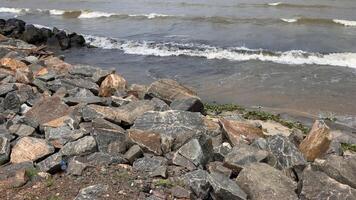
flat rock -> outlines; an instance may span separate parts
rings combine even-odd
[[[298,198],[297,194],[294,192],[297,186],[298,185],[280,171],[266,164],[262,163],[252,163],[244,168],[237,177],[236,181],[239,186],[248,194],[249,199],[254,200],[266,200],[264,199],[275,200],[288,199],[293,200],[293,199],[297,200]]]
[[[29,161],[35,161],[41,158],[54,152],[54,147],[49,144],[48,144],[47,140],[30,137],[23,137],[18,141],[12,149],[11,156],[11,160],[9,160],[13,163],[17,163]]]
[[[108,99],[103,98],[95,96],[90,96],[92,97],[69,97],[63,98],[63,100],[66,104],[70,105],[83,104],[93,104],[108,105],[109,103]]]
[[[258,149],[245,144],[240,144],[238,145],[233,147],[231,151],[225,156],[224,162],[224,166],[225,166],[233,170],[233,172],[237,174],[238,173],[247,165],[251,163],[257,163],[262,161],[266,159],[268,155],[268,151],[260,150]]]
[[[4,83],[6,84],[1,84],[0,87],[0,96],[4,96],[8,93],[15,90],[17,88],[16,85],[17,84],[11,83]]]
[[[211,189],[211,187],[208,176],[209,176],[208,172],[204,171],[205,170],[198,169],[198,170],[188,173],[183,176],[183,180],[187,186],[191,187],[190,188],[194,193],[196,197],[202,199],[206,199],[208,196]]]
[[[128,139],[137,144],[142,148],[147,151],[151,152],[157,155],[162,155],[161,143],[161,139],[160,134],[152,132],[139,130],[137,129],[130,129],[128,132]]]
[[[269,163],[278,169],[286,169],[296,167],[301,167],[303,168],[306,164],[306,162],[302,154],[295,145],[291,142],[289,140],[287,137],[280,135],[274,135],[267,138],[267,150],[274,156],[275,160]]]
[[[180,99],[185,99],[193,97],[197,97],[196,93],[190,89],[184,86],[173,80],[169,79],[162,79],[152,83],[148,89],[147,94],[152,97],[156,97],[163,100],[169,104],[171,104],[172,101]]]
[[[70,142],[63,146],[63,147],[60,151],[60,153],[67,156],[84,155],[91,153],[96,151],[97,145],[95,140],[94,137],[90,136],[86,136],[74,142]]]
[[[56,153],[48,157],[42,161],[36,164],[36,165],[40,171],[45,172],[51,173],[51,174],[55,173],[59,171],[61,171],[61,166],[62,156],[60,153]]]
[[[172,110],[180,110],[194,112],[199,112],[203,113],[204,109],[204,106],[200,99],[196,97],[193,98],[179,99],[174,100],[171,104],[170,106]]]
[[[352,200],[356,200],[356,190],[347,185],[340,183],[333,179],[329,177],[324,173],[319,171],[312,171],[309,167],[303,171],[302,181],[301,179],[300,183],[302,187],[299,195],[300,199],[304,200],[325,199],[346,200],[344,199]]]
[[[312,161],[316,158],[321,156],[325,153],[326,153],[329,148],[332,138],[329,127],[322,121],[316,121],[313,125],[311,130],[307,136],[301,143],[299,146],[300,151],[302,152],[307,161]]]
[[[74,156],[76,157],[74,157],[69,161],[68,166],[67,173],[71,175],[77,176],[81,176],[84,170],[89,166],[88,164],[78,160],[78,157]]]
[[[139,145],[134,145],[124,154],[124,158],[128,160],[131,163],[135,162],[133,161],[135,160],[143,155],[142,149],[141,149]]]
[[[115,74],[110,74],[103,80],[100,86],[99,95],[104,97],[108,97],[113,95],[117,90],[121,91],[125,90],[126,86],[126,81],[121,75]]]
[[[7,165],[0,168],[0,187],[3,188],[13,188],[20,187],[27,183],[28,179],[27,174],[26,176],[26,171],[30,170],[34,170],[34,168],[32,162],[22,162],[22,163]]]
[[[103,198],[105,194],[109,187],[106,185],[100,184],[95,185],[89,186],[80,190],[78,194],[74,199],[75,200],[99,200]]]
[[[9,92],[5,97],[4,101],[3,102],[3,107],[7,110],[11,110],[15,112],[19,112],[21,107],[21,100],[19,95],[15,92]]]
[[[164,157],[154,156],[145,156],[145,157],[137,159],[137,160],[133,162],[133,169],[138,170],[136,171],[147,172],[152,173],[153,172],[159,168],[167,165],[167,161]]]
[[[100,70],[97,68],[89,65],[77,64],[75,65],[73,65],[72,68],[70,68],[68,72],[69,74],[81,76],[86,77],[92,77],[97,70]]]
[[[84,157],[84,158],[82,161],[90,166],[107,166],[113,164],[122,164],[127,163],[127,160],[123,158],[123,156],[116,155],[114,156],[106,153],[100,152],[95,152]]]
[[[236,182],[223,175],[219,173],[214,173],[209,174],[208,179],[213,189],[213,190],[212,194],[215,199],[238,200],[245,200],[247,199],[247,195],[236,183]]]
[[[88,78],[82,78],[70,77],[72,78],[67,78],[61,79],[61,81],[62,85],[69,89],[69,88],[74,87],[83,88],[87,89],[96,94],[97,94],[99,90],[99,86],[90,79]]]
[[[144,114],[145,112],[154,110],[155,106],[153,102],[146,100],[141,100],[139,101],[134,101],[124,105],[116,109],[116,119],[118,119],[126,124],[130,124],[129,125],[133,124],[136,119]]]
[[[57,57],[50,57],[46,59],[45,58],[44,64],[50,69],[55,71],[59,73],[67,73],[72,67],[73,66],[65,62]]]
[[[3,136],[0,136],[0,165],[1,165],[7,162],[8,160],[9,162],[10,152],[10,140],[7,138]]]
[[[205,158],[203,150],[198,140],[196,139],[192,139],[181,147],[178,151],[178,153],[187,159],[191,162],[196,166],[198,166],[204,164],[204,160]]]
[[[21,137],[28,136],[32,135],[35,131],[35,128],[32,127],[24,124],[15,124],[9,127],[9,132],[16,135]]]
[[[264,137],[262,129],[258,128],[254,125],[249,123],[244,122],[235,120],[220,119],[219,121],[222,126],[223,130],[224,133],[229,140],[233,146],[238,144],[242,142],[249,144],[254,140],[261,137]]]
[[[46,127],[45,130],[45,136],[46,140],[50,142],[53,146],[57,148],[61,148],[68,142],[74,141],[84,136],[87,133],[84,131],[79,129],[73,130],[68,126],[61,126],[63,127],[54,128]]]
[[[207,170],[211,173],[220,173],[230,178],[232,174],[232,170],[228,168],[224,167],[222,162],[214,161],[216,162],[210,162],[207,166]]]

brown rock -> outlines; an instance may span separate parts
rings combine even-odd
[[[12,149],[10,162],[15,163],[19,163],[29,161],[35,161],[41,158],[54,152],[54,147],[48,144],[45,139],[41,139],[30,137],[22,137],[16,144]]]
[[[130,86],[128,90],[128,94],[131,94],[142,100],[143,98],[144,100],[144,97],[147,91],[148,87],[145,85],[134,84],[130,85]]]
[[[15,74],[15,78],[17,82],[27,84],[31,82],[32,82],[33,77],[32,73],[21,72],[20,70],[17,70]]]
[[[332,138],[329,127],[322,121],[317,120],[314,124],[311,130],[307,136],[301,143],[299,146],[300,151],[302,152],[304,156],[307,161],[313,161],[318,157],[319,157],[325,153],[329,148]]]
[[[7,165],[0,168],[0,188],[13,188],[20,187],[27,183],[28,179],[28,177],[26,173],[26,171],[35,169],[34,168],[32,162],[23,162],[23,163]]]
[[[11,58],[3,58],[0,60],[0,64],[1,68],[3,68],[7,70],[10,70],[14,75],[17,70],[25,72],[29,72],[29,70],[26,64],[18,60]]]
[[[67,115],[60,117],[52,120],[48,122],[43,124],[44,127],[49,127],[56,128],[61,127],[67,124],[72,121],[73,121],[73,118],[68,115]]]
[[[39,71],[34,72],[34,76],[36,77],[45,75],[49,73],[47,68],[44,68],[44,67],[38,70]]]
[[[223,128],[223,131],[226,136],[229,140],[234,146],[237,145],[242,142],[249,144],[253,142],[256,139],[264,136],[262,129],[258,128],[252,124],[240,121],[223,119],[220,119],[219,121]]]
[[[161,138],[159,134],[152,132],[139,130],[137,129],[130,129],[128,133],[128,135],[129,139],[143,148],[157,155],[162,155],[161,144]]]
[[[63,103],[59,97],[48,97],[50,98],[45,98],[39,101],[26,113],[26,117],[32,118],[34,120],[41,124],[41,125],[51,121],[67,115],[70,111],[69,107],[65,104]]]
[[[99,95],[104,97],[108,97],[112,96],[115,91],[120,90],[124,90],[126,87],[126,80],[121,76],[117,74],[111,74],[107,76],[101,84],[99,92]]]
[[[45,60],[45,64],[49,69],[53,69],[53,70],[58,72],[61,73],[67,73],[72,67],[73,66],[65,62],[57,57],[50,57]]]
[[[196,97],[197,95],[195,92],[173,80],[169,79],[162,79],[152,83],[149,88],[147,94],[153,97],[156,97],[163,100],[167,103],[169,104],[173,101],[179,99],[185,99],[193,97]]]
[[[1,34],[0,35],[0,41],[5,41],[3,40],[9,39],[7,37]]]

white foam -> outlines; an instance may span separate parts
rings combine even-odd
[[[49,14],[52,15],[62,15],[66,12],[63,10],[51,9],[53,10],[49,10]]]
[[[32,24],[37,28],[42,28],[53,29],[50,27],[38,24]]]
[[[117,14],[113,13],[109,13],[96,11],[82,11],[82,12],[78,18],[97,18],[106,17],[110,17]]]
[[[275,2],[271,3],[268,3],[269,6],[277,6],[282,4],[282,2]]]
[[[289,23],[293,23],[298,21],[298,19],[293,18],[289,19],[285,18],[281,18],[282,21]]]
[[[344,25],[345,26],[356,26],[356,21],[347,20],[333,19],[333,22]]]
[[[0,7],[0,12],[7,13],[9,13],[20,14],[24,12],[28,12],[30,10],[26,8],[12,8],[4,7]]]
[[[131,14],[128,16],[133,17],[145,17],[149,19],[153,19],[159,17],[168,17],[173,15],[160,14],[156,13],[150,13],[148,14]]]

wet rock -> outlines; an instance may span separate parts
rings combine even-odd
[[[26,184],[28,180],[28,178],[26,174],[26,171],[35,169],[34,168],[32,162],[22,162],[22,163],[7,165],[0,168],[0,187],[3,188],[13,188],[20,187]]]
[[[75,198],[74,200],[98,200],[103,198],[105,194],[109,187],[107,185],[97,184],[98,185],[94,185],[81,189],[78,194]]]
[[[169,79],[162,79],[152,83],[148,89],[147,94],[152,97],[156,97],[163,100],[168,104],[171,104],[172,101],[180,99],[185,99],[193,97],[196,97],[196,93],[190,89],[184,86],[173,80]]]
[[[69,35],[70,41],[70,46],[73,47],[83,47],[85,44],[85,40],[83,36],[81,35],[75,34],[77,33],[73,33]]]
[[[307,161],[312,161],[316,158],[322,156],[329,148],[332,138],[329,127],[322,121],[316,121],[313,126],[311,130],[307,136],[301,143],[299,146],[300,151],[302,152]]]
[[[356,199],[356,190],[347,185],[340,183],[333,179],[329,177],[324,173],[319,171],[312,171],[310,168],[306,168],[303,172],[302,180],[300,182],[301,189],[299,197],[303,200],[310,199],[333,199],[337,200],[352,199]]]
[[[8,160],[9,162],[10,152],[10,140],[7,138],[3,136],[0,136],[0,165],[1,165],[7,162]]]
[[[178,99],[173,101],[170,106],[172,110],[180,110],[194,112],[201,112],[201,114],[204,110],[204,106],[203,104],[199,98],[187,98],[185,99]]]
[[[143,131],[135,129],[130,129],[128,132],[128,138],[133,142],[137,144],[144,149],[157,155],[162,155],[161,144],[161,138],[159,134],[151,132]]]
[[[293,199],[297,200],[298,198],[297,194],[294,191],[298,185],[280,171],[266,164],[262,163],[252,163],[244,168],[237,177],[236,182],[247,194],[250,200],[263,200],[268,199],[272,200],[287,199]]]
[[[41,30],[37,28],[33,25],[26,25],[24,33],[22,35],[22,39],[27,42],[31,44],[39,44],[45,42],[46,39],[42,34]]]
[[[9,36],[12,37],[19,38],[21,34],[22,34],[25,29],[25,27],[26,23],[22,20],[14,18],[11,18],[7,20],[5,25],[2,31],[3,31],[4,34]]]
[[[232,120],[220,119],[219,121],[223,128],[225,136],[227,137],[233,146],[237,145],[242,142],[249,144],[254,140],[261,137],[264,137],[262,130],[262,129],[258,128],[255,126],[249,123],[238,121]]]
[[[130,163],[134,163],[132,162],[143,155],[142,149],[138,146],[140,145],[134,145],[124,154],[124,158],[128,160]]]
[[[306,164],[306,162],[302,154],[294,144],[290,142],[288,138],[284,136],[280,135],[275,135],[267,138],[267,150],[273,155],[275,159],[273,162],[268,162],[272,165],[278,169],[284,169],[296,167],[300,168],[299,167],[303,168]]]
[[[246,200],[247,198],[247,194],[232,180],[231,180],[227,177],[219,173],[213,173],[209,174],[208,179],[213,189],[212,194],[212,196],[216,199],[237,200]]]
[[[9,127],[9,132],[16,135],[21,137],[28,136],[32,135],[35,131],[35,128],[32,127],[24,124],[14,124]]]
[[[11,92],[7,94],[3,102],[3,105],[5,109],[15,111],[13,112],[18,112],[20,111],[21,103],[19,96],[15,92]]]
[[[53,174],[57,172],[61,171],[61,161],[63,160],[63,156],[59,153],[56,153],[48,157],[42,161],[38,163],[37,164],[38,169],[43,172],[47,172]]]
[[[85,131],[77,129],[78,130],[71,130],[71,128],[67,126],[63,126],[56,128],[52,128],[46,127],[45,130],[45,136],[46,140],[50,142],[53,146],[57,148],[61,148],[68,142],[74,141],[82,137],[86,134]]]
[[[338,156],[334,155],[329,155],[326,160],[316,159],[312,165],[312,168],[323,172],[329,176],[330,177],[341,183],[348,185],[353,188],[356,189],[356,155],[345,157]]]
[[[233,170],[233,172],[237,174],[247,165],[251,163],[257,163],[262,161],[266,159],[269,153],[263,150],[260,150],[245,144],[241,144],[232,148],[231,152],[226,155],[224,161],[224,166],[225,166]]]
[[[108,97],[113,95],[115,91],[120,90],[125,90],[126,86],[126,80],[121,76],[117,74],[111,74],[107,76],[101,84],[100,87],[99,95],[104,97]]]
[[[11,160],[9,160],[13,163],[19,163],[29,161],[35,161],[45,156],[53,153],[54,151],[54,147],[48,144],[46,140],[30,137],[22,137],[16,144],[12,149],[11,156]]]
[[[86,136],[74,142],[70,142],[63,146],[63,148],[59,151],[64,155],[70,156],[79,155],[85,155],[96,151],[97,145],[95,140],[94,137],[90,136]]]
[[[202,199],[206,199],[208,196],[211,189],[211,186],[208,179],[209,174],[205,171],[200,169],[186,174],[183,177],[183,179],[186,185],[190,187],[190,188],[194,193],[196,197]]]

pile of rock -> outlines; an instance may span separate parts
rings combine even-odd
[[[356,155],[338,155],[332,142],[332,138],[329,128],[321,121],[316,121],[310,132],[305,138],[301,131],[281,128],[288,131],[275,134],[266,134],[272,126],[265,126],[250,120],[244,120],[237,116],[205,116],[203,104],[195,92],[173,80],[164,79],[155,81],[149,86],[134,84],[129,85],[126,80],[112,69],[103,69],[85,65],[71,65],[55,57],[37,58],[20,51],[16,52],[0,48],[4,55],[0,60],[0,131],[0,182],[0,186],[17,187],[26,184],[27,178],[26,173],[33,168],[52,174],[65,171],[68,175],[80,176],[87,167],[120,164],[129,164],[135,170],[146,174],[153,179],[158,178],[185,183],[172,189],[171,195],[177,198],[194,199],[322,199],[356,199]],[[90,199],[90,195],[105,191],[107,187],[99,184],[81,190],[76,199]],[[148,199],[161,199],[152,191],[145,194]]]
[[[73,33],[68,34],[64,31],[60,30],[55,27],[51,30],[45,27],[39,28],[31,24],[27,24],[22,20],[14,18],[7,19],[9,20],[0,19],[0,34],[10,37],[23,40],[31,44],[37,45],[44,44],[49,46],[58,47],[63,50],[68,49],[72,47],[81,47],[85,46],[85,41],[84,36]]]

